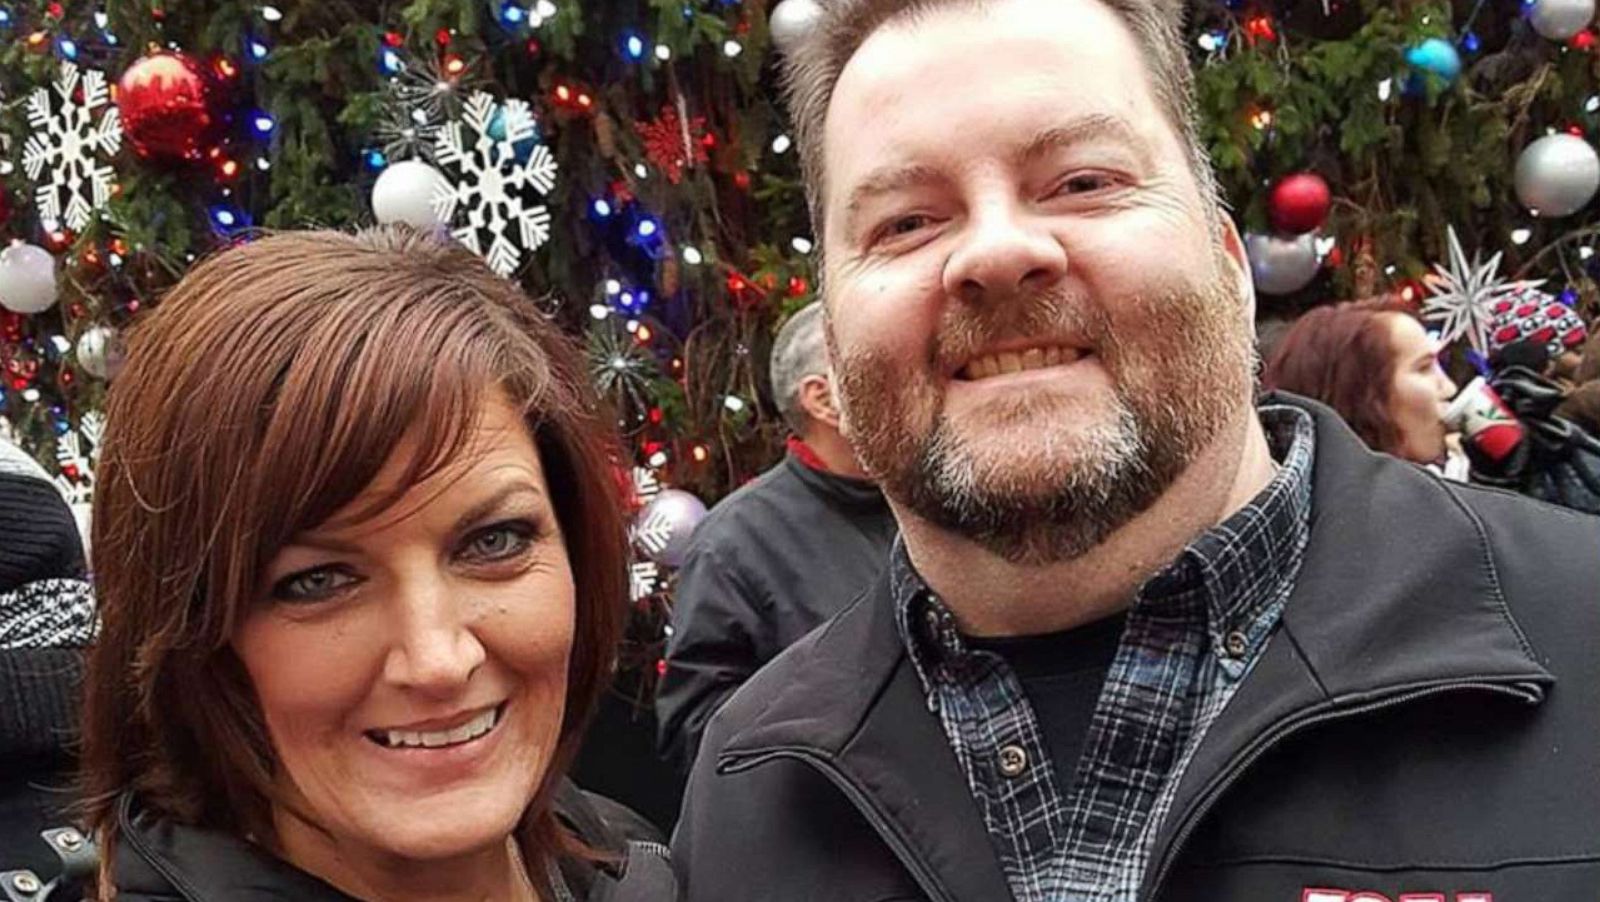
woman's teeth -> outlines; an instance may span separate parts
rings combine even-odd
[[[434,748],[454,745],[470,741],[486,734],[494,728],[500,716],[500,707],[486,711],[464,724],[451,730],[433,731],[379,730],[368,733],[382,745],[393,748]]]

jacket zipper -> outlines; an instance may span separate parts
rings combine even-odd
[[[1531,680],[1519,680],[1513,685],[1488,682],[1457,682],[1404,691],[1386,698],[1357,705],[1312,713],[1282,722],[1277,729],[1264,735],[1248,753],[1234,763],[1215,786],[1190,813],[1164,854],[1148,896],[1140,897],[1147,902],[1157,899],[1168,875],[1184,845],[1213,806],[1258,759],[1285,740],[1305,729],[1325,723],[1364,715],[1407,704],[1423,698],[1460,691],[1483,691],[1512,697],[1533,706],[1542,701],[1542,691]]]
[[[749,769],[774,759],[787,758],[799,761],[818,771],[846,796],[851,803],[867,820],[870,826],[880,835],[926,895],[937,902],[957,902],[944,887],[928,865],[913,850],[911,845],[892,823],[878,811],[870,796],[823,756],[804,748],[787,747],[772,749],[749,758],[735,760],[725,766],[724,773],[733,773]]]

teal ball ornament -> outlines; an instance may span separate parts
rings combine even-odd
[[[1455,46],[1450,42],[1441,38],[1429,38],[1405,52],[1405,62],[1414,71],[1407,83],[1407,92],[1413,94],[1424,94],[1427,81],[1432,81],[1442,87],[1452,85],[1460,76],[1462,69],[1462,60]]]

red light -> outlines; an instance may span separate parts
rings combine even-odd
[[[219,165],[219,171],[224,178],[233,178],[238,174],[239,168],[239,164],[235,161],[231,159],[226,159]]]
[[[570,101],[571,95],[571,91],[569,87],[563,84],[556,87],[555,92],[556,98],[563,103]]]
[[[637,341],[641,344],[645,344],[651,341],[653,337],[653,333],[647,325],[640,325],[635,335]]]
[[[701,141],[703,147],[708,150],[714,149],[717,144],[717,140],[714,134],[708,132],[708,133],[704,135]]]
[[[64,17],[64,8],[62,4],[58,2],[50,2],[47,7],[47,13],[51,18],[60,19]]]
[[[132,299],[124,306],[128,313],[134,314],[139,312],[141,305],[139,299]]]
[[[734,179],[735,185],[742,190],[749,190],[751,183],[751,178],[748,171],[741,170],[735,174]]]
[[[399,48],[403,46],[404,42],[404,38],[399,32],[389,31],[384,36],[384,43],[391,48]]]
[[[648,412],[647,418],[652,425],[659,425],[663,420],[664,414],[661,408],[653,407]]]
[[[592,106],[593,101],[589,94],[585,93],[580,93],[577,98],[578,105],[586,109]]]
[[[536,56],[542,52],[542,48],[538,40],[530,38],[526,43],[525,47],[526,51],[529,55]]]
[[[1582,51],[1589,51],[1596,45],[1596,34],[1591,30],[1583,30],[1573,37],[1571,43],[1573,47]]]
[[[218,57],[214,64],[215,71],[224,78],[231,79],[237,74],[237,67],[225,57]]]
[[[1576,124],[1572,124],[1567,130],[1570,135],[1581,138],[1585,136],[1584,128]]]
[[[667,662],[663,659],[659,659],[656,663],[656,670],[658,677],[664,677],[667,669]]]
[[[1271,41],[1275,41],[1277,37],[1273,23],[1270,17],[1263,15],[1259,15],[1249,19],[1246,25],[1247,34],[1256,39]]]
[[[42,31],[36,31],[28,36],[27,42],[31,49],[39,49],[47,43],[48,37],[46,33]]]
[[[451,42],[451,34],[448,29],[442,28],[435,33],[435,39],[439,46],[448,46]]]
[[[698,463],[705,463],[709,458],[710,454],[709,449],[704,445],[698,444],[693,446],[691,454],[694,461]]]

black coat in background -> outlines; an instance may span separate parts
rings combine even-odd
[[[870,483],[818,471],[792,455],[718,504],[699,526],[678,577],[665,671],[656,694],[660,753],[685,772],[692,763],[706,722],[722,703],[760,667],[843,608],[885,568],[897,526],[882,493]]]
[[[1309,544],[1293,591],[1263,656],[1206,734],[1179,785],[1144,879],[1140,902],[1226,902],[1384,897],[1590,902],[1600,894],[1600,519],[1496,490],[1448,483],[1400,460],[1371,452],[1327,407],[1276,395],[1313,413],[1317,437]],[[895,629],[886,579],[871,592],[771,663],[726,704],[709,726],[674,840],[675,859],[692,902],[761,898],[765,902],[884,902],[927,898],[945,902],[995,902],[1012,898],[975,803]]]

